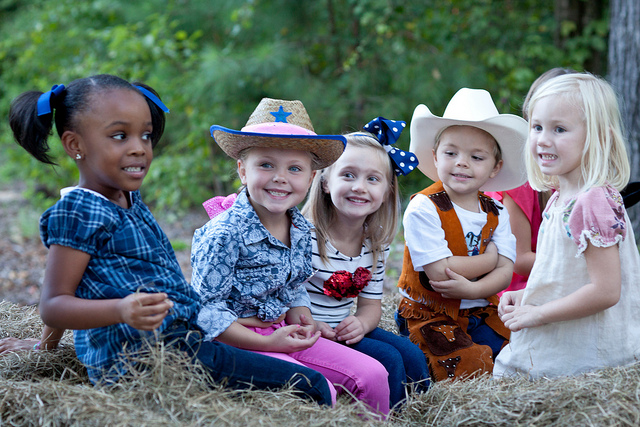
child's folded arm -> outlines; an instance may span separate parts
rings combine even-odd
[[[476,281],[470,281],[452,269],[446,269],[447,279],[438,281],[436,280],[430,280],[431,285],[435,291],[441,293],[442,297],[460,299],[485,299],[506,288],[510,282],[513,270],[513,262],[509,259],[503,256],[499,256],[498,265],[490,272]]]
[[[487,247],[485,253],[473,256],[451,256],[423,266],[423,270],[431,280],[448,280],[449,276],[446,272],[447,267],[467,279],[471,280],[486,274],[492,271],[497,267],[499,260],[497,248],[492,241]]]

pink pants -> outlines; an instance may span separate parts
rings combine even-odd
[[[389,412],[389,398],[388,373],[382,364],[375,359],[341,344],[321,337],[312,347],[295,353],[255,352],[305,366],[320,372],[327,378],[334,405],[336,394],[346,390],[358,399],[369,405],[374,411],[378,411],[386,416]],[[271,335],[275,330],[286,325],[282,322],[266,328],[248,327],[253,331],[265,336]],[[338,386],[337,393],[334,385]]]

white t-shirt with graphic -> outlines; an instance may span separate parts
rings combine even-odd
[[[423,266],[444,259],[453,255],[449,248],[438,212],[433,202],[426,196],[418,193],[409,203],[404,213],[403,222],[405,242],[409,250],[415,271],[423,271]],[[464,209],[453,203],[454,209],[462,227],[470,256],[478,254],[480,244],[482,228],[487,223],[487,214],[481,210],[477,212],[472,212]],[[495,204],[499,207],[499,224],[492,237],[492,241],[497,247],[498,253],[515,262],[516,254],[516,240],[510,229],[509,216],[507,211],[502,204],[494,200]],[[468,300],[462,299],[460,309],[485,306],[489,304],[485,299],[475,300]],[[407,294],[401,288],[400,293],[409,298]]]

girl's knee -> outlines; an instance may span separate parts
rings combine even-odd
[[[382,381],[386,382],[389,374],[383,364],[377,360],[372,358],[368,358],[367,363],[362,363],[362,371],[365,375],[361,375],[361,380],[366,383],[378,384]],[[402,363],[401,358],[399,363]]]

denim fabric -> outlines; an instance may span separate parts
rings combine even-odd
[[[407,337],[409,336],[408,322],[407,321],[403,316],[399,314],[398,310],[397,309],[394,313],[394,319],[400,335]]]
[[[349,347],[368,355],[377,360],[384,366],[389,374],[388,378],[390,393],[390,404],[391,408],[405,400],[406,394],[405,384],[416,383],[416,390],[420,392],[427,390],[430,384],[430,376],[425,356],[421,349],[407,338],[387,331],[380,328],[376,328],[365,336],[361,341]]]
[[[306,367],[234,347],[215,341],[203,341],[204,336],[201,331],[189,328],[185,325],[173,325],[163,336],[164,342],[185,352],[199,361],[208,371],[216,383],[223,383],[228,387],[235,389],[247,389],[253,387],[260,389],[276,390],[289,383],[293,385],[299,395],[313,400],[322,405],[331,405],[332,399],[327,381],[323,375],[316,371]]]

